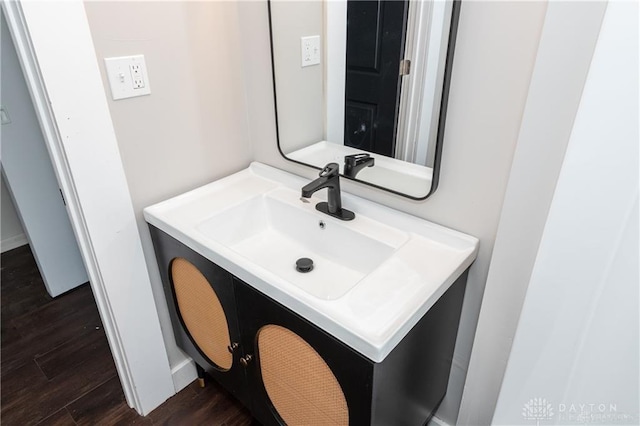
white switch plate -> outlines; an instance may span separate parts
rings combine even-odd
[[[320,48],[320,35],[313,36],[301,37],[301,66],[304,67],[320,64],[321,49]]]
[[[151,93],[144,56],[142,55],[136,55],[134,56],[128,56],[108,58],[104,59],[113,99],[115,100],[145,95],[147,95]]]

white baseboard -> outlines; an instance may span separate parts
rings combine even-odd
[[[28,244],[28,241],[25,234],[23,233],[18,235],[4,239],[0,241],[0,249],[2,253],[22,246]]]
[[[171,371],[175,392],[177,393],[183,389],[196,379],[197,375],[194,361],[188,357],[173,367]]]
[[[435,416],[433,416],[430,421],[429,420],[428,426],[450,426],[450,425],[439,418]]]

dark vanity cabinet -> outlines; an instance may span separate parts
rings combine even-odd
[[[170,236],[150,225],[150,230],[177,345],[191,357],[198,366],[202,368],[244,404],[249,406],[250,400],[245,381],[245,370],[239,363],[240,353],[240,333],[232,275]]]
[[[375,363],[284,306],[263,294],[156,228],[150,227],[178,345],[216,380],[250,408],[254,417],[265,425],[422,425],[428,421],[444,396],[447,386],[466,281],[466,272],[456,281],[381,363]]]
[[[236,279],[236,291],[243,332],[242,346],[245,353],[253,358],[252,363],[247,366],[247,378],[253,397],[252,414],[265,425],[281,425],[340,424],[365,425],[370,423],[370,404],[372,391],[373,365],[370,361],[301,317],[242,282]]]

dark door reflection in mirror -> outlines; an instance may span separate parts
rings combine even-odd
[[[344,144],[351,147],[390,157],[394,157],[396,127],[400,96],[400,64],[404,50],[408,1],[397,0],[395,1],[347,1],[347,9],[345,127]]]
[[[361,0],[269,0],[269,9],[279,150],[286,159],[320,169],[329,162],[339,163],[341,173],[345,174],[345,157],[368,153],[373,160],[374,166],[361,169],[356,176],[349,174],[349,178],[417,200],[426,198],[434,191],[437,185],[455,38],[460,6],[460,1],[404,0],[365,1]],[[319,40],[319,47],[308,41]]]

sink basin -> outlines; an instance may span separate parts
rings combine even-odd
[[[144,214],[147,222],[231,273],[244,282],[300,315],[375,362],[381,362],[423,316],[472,263],[477,254],[478,239],[354,196],[342,191],[343,206],[356,214],[355,220],[345,222],[317,211],[314,204],[326,200],[326,191],[319,191],[306,203],[300,200],[300,188],[310,181],[259,163],[253,163],[247,169],[145,209]],[[312,258],[314,269],[304,274],[296,270],[296,259]]]
[[[382,225],[370,224],[367,234],[354,230],[335,220],[324,220],[315,209],[305,209],[294,190],[278,189],[267,194],[255,197],[221,212],[206,220],[197,229],[211,239],[226,246],[260,266],[269,270],[315,297],[326,300],[334,300],[342,296],[362,279],[389,258],[408,238],[407,234]],[[304,273],[296,271],[296,259],[311,258],[315,266],[310,272]]]

